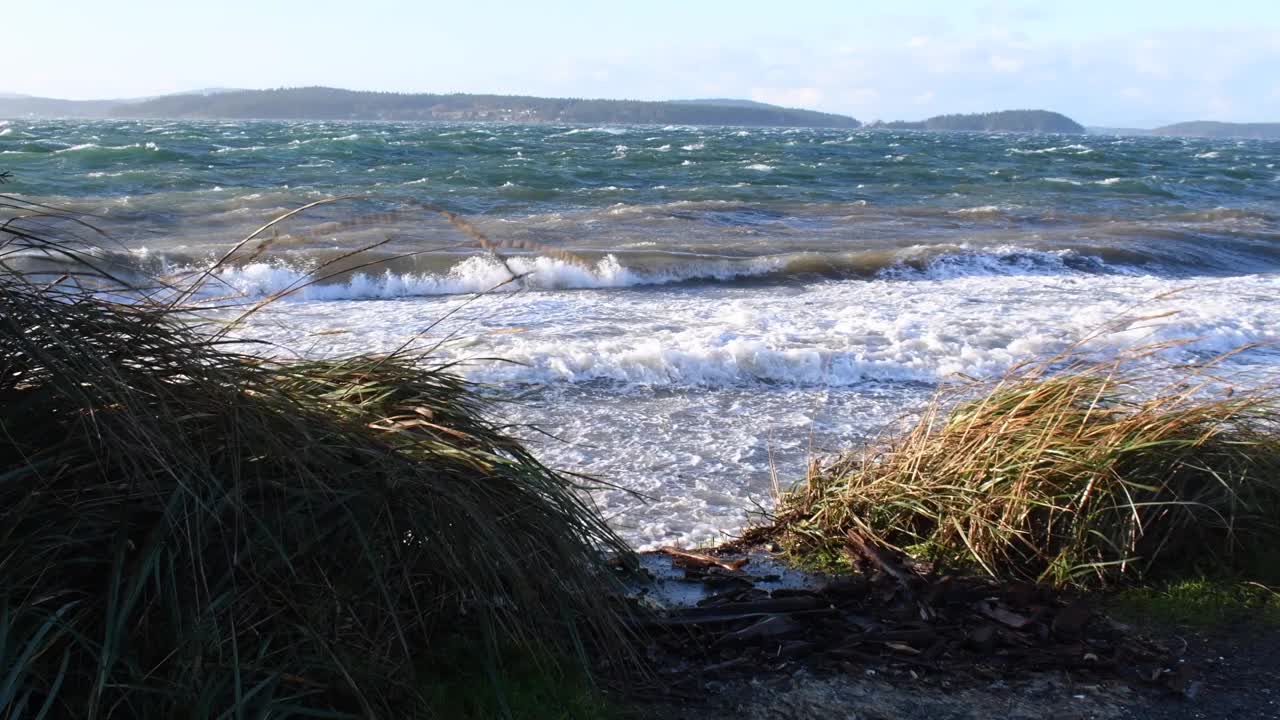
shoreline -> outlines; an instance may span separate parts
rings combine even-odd
[[[1142,378],[1115,358],[1098,365],[1056,358],[1016,367],[981,393],[930,406],[915,429],[810,470],[803,483],[781,495],[772,536],[753,530],[735,545],[638,557],[657,590],[617,592],[634,552],[580,492],[583,478],[553,471],[486,414],[490,402],[440,357],[371,348],[323,359],[274,359],[236,352],[218,335],[179,319],[197,285],[171,303],[95,268],[95,247],[74,235],[46,240],[47,224],[77,220],[41,207],[30,230],[18,219],[0,226],[0,249],[54,248],[81,261],[94,286],[0,271],[0,352],[11,371],[0,378],[4,511],[13,522],[0,547],[5,630],[35,650],[10,660],[23,696],[80,715],[110,698],[168,715],[196,701],[254,712],[282,702],[356,715],[450,712],[484,717],[518,696],[535,713],[564,701],[589,718],[608,700],[618,711],[674,697],[706,718],[748,702],[760,718],[858,705],[873,718],[914,699],[938,712],[955,692],[989,711],[1015,683],[1028,702],[1080,701],[1078,676],[1099,679],[1085,714],[1120,718],[1124,687],[1143,703],[1170,692],[1193,704],[1204,689],[1221,690],[1219,675],[1187,672],[1176,648],[1112,617],[1090,591],[1117,582],[1135,582],[1189,608],[1193,604],[1128,569],[1136,552],[1150,564],[1184,540],[1208,558],[1246,536],[1264,546],[1273,528],[1252,514],[1275,500],[1280,459],[1274,397],[1219,384],[1200,366],[1179,365],[1172,395],[1133,396]],[[1254,581],[1255,625],[1268,629],[1274,591]],[[665,690],[645,698],[611,692],[656,678]],[[1232,600],[1212,585],[1202,597],[1230,610]],[[1171,562],[1167,568],[1189,578],[1195,566]],[[781,549],[810,570],[779,564]],[[1258,678],[1275,668],[1261,660]],[[244,677],[258,690],[239,692]]]
[[[947,642],[953,618],[922,623],[891,604],[857,611],[863,629],[859,642],[833,641],[830,625],[813,619],[865,592],[889,592],[898,581],[869,567],[854,575],[799,570],[763,545],[740,542],[735,546],[690,551],[728,564],[746,557],[750,562],[736,570],[716,566],[692,568],[677,555],[656,551],[641,554],[641,566],[657,589],[634,597],[675,624],[659,635],[657,677],[638,691],[625,680],[606,681],[607,693],[624,717],[723,720],[742,717],[758,720],[845,716],[889,720],[978,720],[997,716],[1029,720],[1047,716],[1117,720],[1266,717],[1280,712],[1280,696],[1269,691],[1280,683],[1280,602],[1266,619],[1258,620],[1242,607],[1228,608],[1220,620],[1185,620],[1149,599],[1136,600],[1120,591],[1043,596],[1073,627],[1044,616],[1013,613],[1005,603],[1028,589],[990,584],[983,596],[999,600],[986,612],[961,612],[974,626]],[[944,661],[936,649],[942,643],[964,656]],[[1014,657],[1010,651],[1040,653],[1038,662]],[[1081,651],[1074,631],[1093,637]],[[1046,630],[1012,628],[1025,619]],[[760,654],[762,643],[778,649]],[[1003,632],[1021,640],[999,640]]]

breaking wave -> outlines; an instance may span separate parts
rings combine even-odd
[[[516,256],[502,260],[489,256],[472,256],[458,262],[444,272],[356,272],[313,285],[313,272],[283,264],[262,262],[229,268],[217,274],[215,289],[219,294],[232,293],[247,297],[265,297],[285,293],[289,298],[312,301],[392,298],[527,290],[611,289],[699,282],[817,281],[827,279],[944,280],[962,277],[1129,273],[1134,271],[1070,250],[1048,251],[1009,246],[985,249],[921,246],[895,251],[866,251],[846,253],[792,253],[749,258],[715,258],[654,253],[613,253],[581,262],[541,256]]]

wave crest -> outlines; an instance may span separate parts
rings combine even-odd
[[[261,298],[285,293],[288,298],[313,301],[393,298],[476,293],[522,289],[542,290],[614,289],[693,282],[774,281],[809,281],[852,279],[898,281],[955,279],[960,277],[1126,273],[1125,269],[1109,265],[1099,258],[1069,250],[1046,251],[1010,246],[987,248],[920,246],[894,251],[866,251],[843,253],[794,253],[746,258],[715,258],[652,253],[608,254],[592,262],[575,263],[564,259],[541,256],[514,256],[503,261],[491,256],[471,256],[451,266],[447,272],[357,272],[314,284],[314,272],[282,264],[262,262],[224,269],[209,292]]]

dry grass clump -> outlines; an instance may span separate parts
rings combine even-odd
[[[1280,404],[1274,390],[1233,394],[1214,381],[1205,367],[1144,371],[1123,360],[1106,364],[1059,357],[1051,362],[1023,365],[993,384],[973,383],[941,393],[910,432],[814,470],[803,484],[781,498],[778,524],[792,549],[800,553],[835,547],[852,530],[915,554],[975,567],[1000,578],[1086,585],[1147,576],[1197,561],[1228,564],[1280,541]]]
[[[5,263],[25,251],[77,253],[8,224],[0,228],[0,717],[256,717],[421,716],[438,693],[432,668],[446,648],[465,647],[495,664],[515,647],[534,657],[581,656],[583,646],[622,652],[624,631],[612,608],[605,554],[627,550],[564,476],[548,469],[486,419],[484,403],[455,374],[415,356],[359,357],[330,362],[280,363],[241,353],[179,319],[182,309],[145,301],[117,304],[96,293],[25,275]],[[79,270],[109,284],[88,257]]]

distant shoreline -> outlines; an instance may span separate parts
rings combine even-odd
[[[852,116],[779,106],[749,100],[718,98],[663,101],[649,101],[462,94],[407,94],[357,91],[320,87],[263,90],[214,90],[136,99],[78,101],[33,97],[0,95],[0,117],[52,117],[86,119],[134,119],[308,121],[479,122],[584,125],[665,125],[855,129],[880,126],[889,129],[950,130],[984,132],[1085,133],[1083,126],[1064,115],[1046,110],[1020,109],[986,113],[940,115],[920,121],[865,124]]]
[[[741,101],[641,101],[456,94],[408,94],[365,92],[316,87],[272,90],[250,90],[166,96],[136,101],[73,101],[42,98],[0,98],[0,116],[53,116],[110,119],[209,119],[246,120],[499,122],[553,124],[713,125],[755,127],[801,127],[855,129],[863,125],[857,119],[841,115]]]
[[[649,101],[470,94],[410,94],[309,87],[265,90],[208,90],[146,98],[94,100],[69,100],[0,93],[0,119],[103,119],[376,122],[468,122],[567,125],[774,127],[1051,134],[1091,134],[1129,136],[1188,137],[1219,139],[1280,139],[1280,123],[1183,122],[1155,128],[1085,126],[1063,114],[1038,108],[979,113],[937,115],[920,121],[874,121],[866,124],[850,116],[731,98]]]

